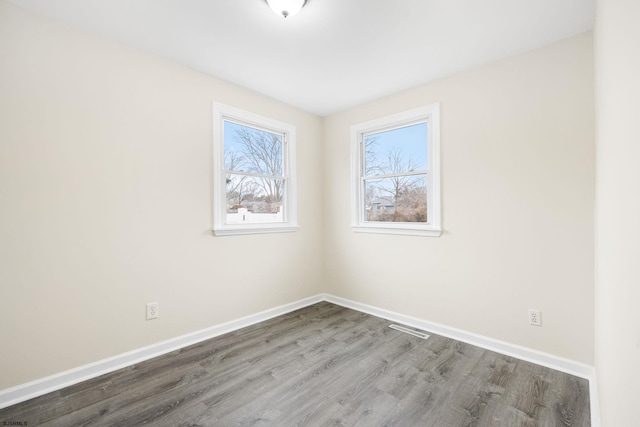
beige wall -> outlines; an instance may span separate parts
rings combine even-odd
[[[197,72],[37,16],[0,1],[0,344],[0,389],[15,385],[316,294],[321,291],[321,200],[321,119]],[[211,231],[212,104],[214,100],[296,125],[298,138],[299,233],[213,238]],[[145,302],[159,301],[160,319],[144,321]]]
[[[391,96],[325,119],[325,283],[332,294],[587,363],[593,363],[593,290],[594,116],[592,38],[590,32],[522,55]],[[443,234],[440,238],[362,234],[350,231],[350,198],[349,127],[354,124],[434,102],[441,102],[441,123]],[[527,309],[541,309],[543,328],[528,326]]]
[[[592,42],[590,33],[355,108],[324,120],[208,76],[35,15],[0,1],[0,302],[0,340],[8,351],[0,351],[0,389],[5,388],[313,295],[325,292],[588,363],[593,361],[593,203],[594,172]],[[439,238],[356,234],[349,229],[349,128],[352,124],[437,101],[442,104],[443,236]],[[212,101],[217,101],[297,125],[300,229],[299,233],[215,238],[211,234],[211,187]],[[160,302],[160,320],[144,321],[144,303]],[[527,325],[527,308],[542,309],[543,328]],[[239,260],[239,252],[252,261]]]
[[[640,131],[638,115],[640,111],[640,28],[637,21],[640,16],[640,3],[636,0],[598,0],[595,34],[596,94],[597,108],[596,249],[596,345],[595,358],[598,377],[603,425],[608,427],[638,425],[637,405],[638,401],[637,385],[640,380],[640,322],[639,318],[640,288]]]

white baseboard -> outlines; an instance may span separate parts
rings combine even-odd
[[[323,301],[323,295],[317,295],[312,297],[301,300],[208,328],[144,347],[56,374],[6,389],[0,391],[0,409],[46,394],[110,372],[192,345],[220,335],[240,329],[296,310]]]
[[[598,389],[597,382],[597,376],[594,367],[592,377],[589,378],[590,403],[591,417],[591,427],[601,427],[601,415],[600,410]]]
[[[583,378],[589,379],[593,373],[593,367],[585,364],[528,348],[487,337],[436,323],[397,313],[332,295],[325,294],[322,298],[326,301],[369,314],[420,329],[503,354]]]
[[[0,390],[0,409],[129,366],[203,341],[230,332],[285,314],[321,301],[325,301],[355,310],[480,347],[583,378],[590,381],[590,394],[592,427],[600,427],[600,419],[596,379],[594,367],[568,359],[476,334],[398,313],[328,294],[320,294],[314,296],[192,333],[184,335],[66,371],[7,389]]]

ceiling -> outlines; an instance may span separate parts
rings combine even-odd
[[[325,116],[383,96],[569,37],[593,29],[596,0],[310,0],[298,15],[285,19],[272,12],[264,0],[9,0],[14,3],[145,51],[150,52],[263,94],[317,115]]]

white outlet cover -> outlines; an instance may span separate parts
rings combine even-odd
[[[150,320],[155,319],[159,317],[159,309],[158,302],[154,302],[146,304],[146,320]]]
[[[534,309],[530,309],[528,310],[529,324],[532,325],[537,326],[541,326],[541,315],[540,310]]]

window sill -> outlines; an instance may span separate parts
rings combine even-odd
[[[424,226],[413,226],[404,224],[402,225],[384,223],[386,224],[369,224],[365,225],[361,224],[351,226],[354,232],[383,234],[406,235],[432,237],[438,237],[442,234],[442,230],[439,228]]]
[[[229,225],[219,228],[213,228],[213,234],[217,236],[248,235],[295,232],[301,228],[297,225],[283,224],[260,224],[258,225]]]

